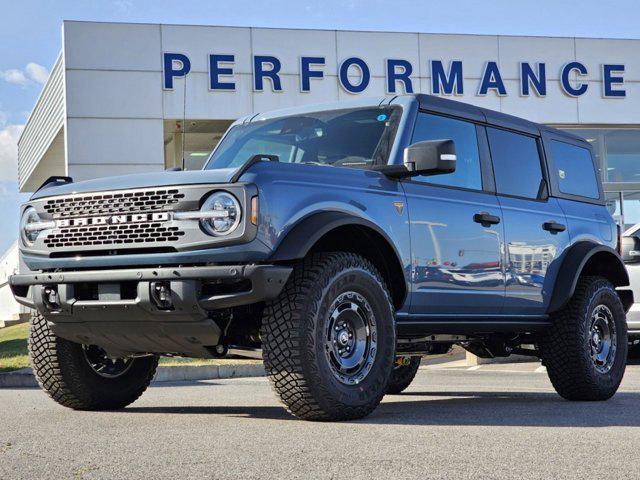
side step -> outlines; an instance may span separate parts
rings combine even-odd
[[[409,338],[413,337],[445,334],[467,336],[478,336],[499,333],[508,333],[519,334],[543,332],[552,325],[551,319],[546,316],[541,317],[475,318],[468,318],[460,316],[446,318],[440,317],[408,315],[397,316],[397,332],[399,338]]]

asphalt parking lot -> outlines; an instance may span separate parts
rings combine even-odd
[[[312,423],[295,420],[280,407],[265,378],[238,379],[155,385],[128,410],[106,413],[76,412],[59,407],[37,389],[0,390],[0,479],[29,478],[119,479],[124,478],[301,478],[370,479],[383,478],[464,478],[487,479],[526,478],[638,478],[640,467],[640,365],[629,366],[621,390],[612,400],[602,403],[569,403],[555,395],[544,371],[536,364],[508,364],[466,368],[423,367],[409,390],[403,395],[387,397],[373,415],[363,420],[346,423]]]

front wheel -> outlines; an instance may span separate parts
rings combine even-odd
[[[158,363],[158,356],[116,359],[109,358],[104,350],[96,346],[86,346],[60,338],[55,335],[42,315],[36,314],[31,321],[28,346],[31,361],[37,381],[53,400],[62,405],[77,410],[114,410],[123,408],[136,400],[147,388],[155,373]]]
[[[395,333],[393,308],[390,297],[383,280],[374,266],[364,258],[350,253],[322,253],[312,255],[297,264],[280,296],[265,306],[261,334],[266,371],[275,390],[286,407],[294,415],[305,420],[344,420],[362,418],[375,409],[385,393],[395,358]]]
[[[626,366],[628,344],[625,312],[619,297],[610,282],[600,277],[581,277],[578,282],[574,295],[566,307],[553,316],[553,326],[546,335],[542,345],[542,359],[554,388],[564,399],[590,401],[606,400],[615,394],[622,380]]]

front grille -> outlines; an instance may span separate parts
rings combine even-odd
[[[148,211],[161,211],[172,205],[176,204],[185,196],[177,189],[147,189],[143,190],[102,193],[56,198],[47,201],[42,208],[56,219],[63,218],[95,215],[114,214],[121,214]]]
[[[137,224],[113,225],[99,225],[75,227],[61,228],[46,236],[44,243],[49,248],[94,246],[111,245],[127,245],[143,243],[147,244],[152,243],[177,241],[185,233],[177,227],[167,227],[160,223],[139,223]]]

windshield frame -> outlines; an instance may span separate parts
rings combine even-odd
[[[241,168],[252,158],[250,157],[236,166],[212,167],[212,163],[217,152],[227,139],[229,134],[237,128],[249,127],[261,124],[265,124],[292,117],[303,117],[321,113],[350,112],[361,110],[384,110],[389,112],[389,126],[385,128],[378,140],[371,163],[366,166],[336,165],[326,164],[321,166],[370,170],[379,165],[386,165],[391,161],[395,145],[398,140],[398,133],[400,125],[404,118],[404,110],[403,105],[395,104],[373,104],[369,105],[349,106],[312,110],[269,117],[255,121],[238,121],[231,125],[216,145],[203,165],[202,170],[210,170],[229,169],[236,170]],[[282,162],[303,165],[318,165],[313,163],[297,162]],[[382,142],[386,143],[383,150],[379,152]]]

